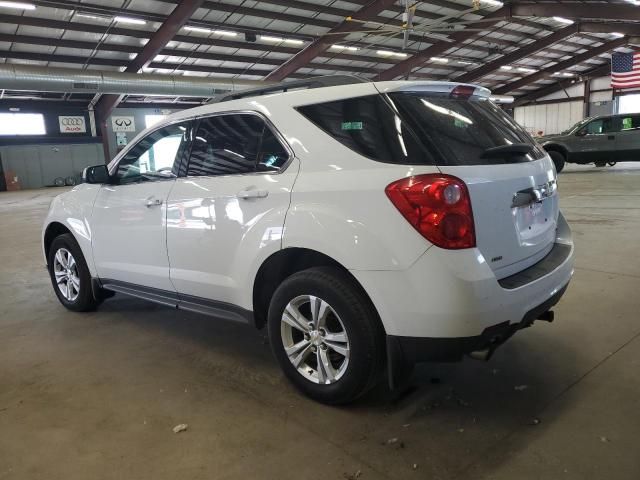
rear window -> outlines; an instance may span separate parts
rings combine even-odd
[[[459,99],[424,93],[392,93],[387,97],[376,95],[302,107],[299,111],[340,143],[363,155],[378,161],[403,164],[477,165],[527,162],[545,156],[544,151],[534,141],[528,133],[496,105],[486,99]],[[533,144],[534,150],[529,154],[482,157],[486,149],[520,143]]]

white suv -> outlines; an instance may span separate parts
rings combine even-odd
[[[226,97],[215,103],[178,113],[141,134],[109,164],[86,169],[85,183],[53,200],[43,231],[43,246],[54,289],[63,306],[76,311],[90,310],[115,291],[175,307],[268,328],[273,351],[287,377],[307,395],[327,403],[347,403],[367,391],[386,370],[392,384],[402,380],[415,362],[458,360],[465,354],[484,359],[517,330],[531,325],[536,319],[553,320],[552,308],[562,296],[572,276],[574,250],[570,229],[559,210],[555,167],[546,153],[508,116],[490,101],[487,89],[443,82],[355,82],[333,78],[291,83]]]

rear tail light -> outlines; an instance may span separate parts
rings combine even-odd
[[[386,187],[385,192],[393,204],[415,229],[433,244],[446,249],[458,249],[471,248],[476,246],[473,215],[470,198],[466,184],[461,180],[453,176],[438,174],[426,174],[406,178],[396,181]]]

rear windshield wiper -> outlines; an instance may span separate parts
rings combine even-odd
[[[511,144],[495,147],[489,148],[482,153],[481,158],[485,159],[488,158],[495,158],[519,155],[526,155],[532,152],[534,148],[534,146],[530,144],[520,143],[515,144]]]

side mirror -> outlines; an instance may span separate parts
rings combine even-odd
[[[576,136],[581,137],[583,137],[587,135],[587,130],[585,129],[580,129],[576,134]]]
[[[110,179],[109,173],[106,164],[100,164],[102,165],[91,166],[84,169],[82,177],[84,183],[93,184],[102,184],[109,183]]]

